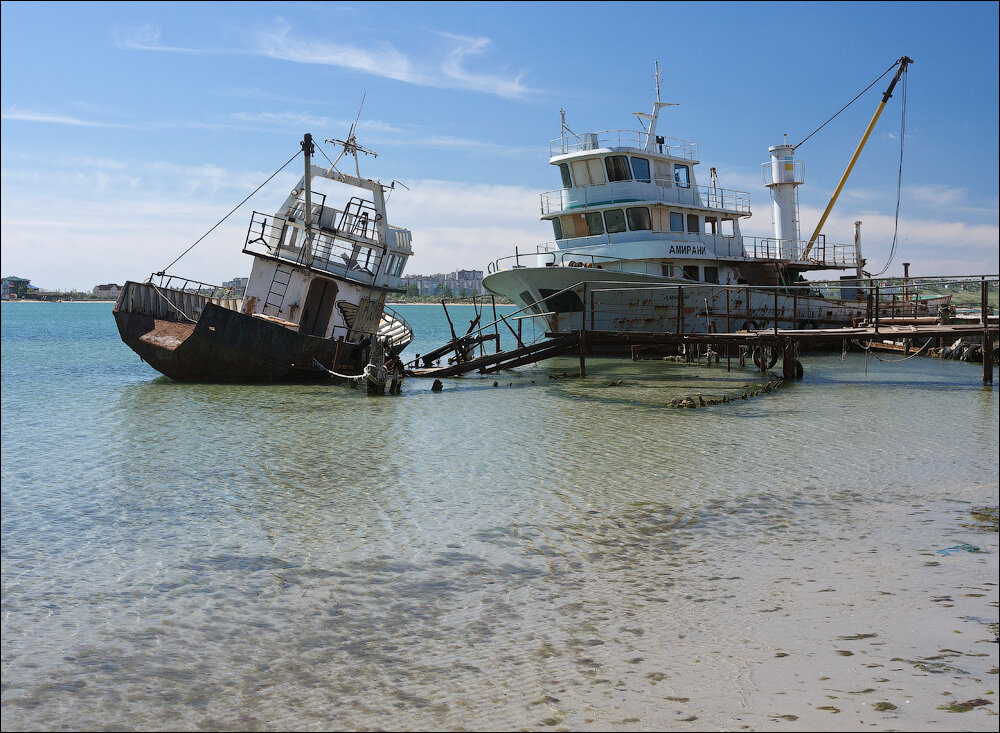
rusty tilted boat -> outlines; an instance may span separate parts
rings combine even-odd
[[[411,231],[388,224],[385,206],[387,186],[359,175],[357,152],[371,153],[357,144],[352,130],[346,141],[330,141],[341,144],[345,150],[328,169],[312,164],[315,143],[308,133],[301,143],[305,164],[303,177],[274,215],[253,212],[243,251],[254,259],[243,296],[233,288],[215,286],[163,272],[155,273],[145,282],[126,282],[113,310],[122,340],[156,370],[175,380],[270,382],[336,377],[358,378],[373,361],[379,364],[399,354],[413,339],[412,330],[403,318],[385,305],[386,294],[399,291],[400,276],[411,253]],[[319,177],[354,189],[342,209],[327,205],[325,194],[314,192],[312,182]],[[354,157],[356,175],[343,174],[334,167],[346,154]]]

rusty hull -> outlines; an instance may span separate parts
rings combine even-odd
[[[179,381],[234,382],[265,382],[329,380],[329,374],[315,366],[314,359],[334,371],[360,372],[361,345],[354,343],[303,335],[282,326],[213,304],[208,302],[196,324],[173,321],[115,309],[114,314],[122,340],[153,368],[170,378]]]

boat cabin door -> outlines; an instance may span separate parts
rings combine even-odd
[[[336,282],[317,276],[310,284],[301,317],[299,332],[306,335],[325,337],[335,302],[338,290]]]

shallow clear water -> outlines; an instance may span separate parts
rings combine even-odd
[[[805,380],[755,399],[691,411],[663,407],[674,396],[740,393],[759,378],[751,370],[589,359],[587,380],[549,378],[579,367],[572,357],[498,376],[446,380],[443,392],[432,393],[429,381],[406,380],[402,396],[375,398],[338,386],[186,385],[161,378],[120,342],[108,304],[4,304],[2,312],[2,439],[3,727],[8,728],[537,727],[545,716],[532,702],[554,683],[616,681],[643,633],[680,652],[684,637],[727,621],[724,612],[711,622],[690,599],[718,594],[718,572],[741,573],[774,540],[804,553],[818,539],[848,536],[881,506],[925,508],[945,500],[997,503],[998,390],[981,387],[979,365],[919,358],[889,365],[851,354],[804,355]],[[399,306],[420,337],[407,353],[426,351],[448,338],[439,307]],[[557,718],[578,725],[616,722],[562,712]],[[674,674],[702,674],[679,652]],[[464,332],[470,309],[454,308],[456,327]],[[594,702],[579,690],[577,709]]]

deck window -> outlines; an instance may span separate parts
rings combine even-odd
[[[605,225],[607,233],[618,233],[626,231],[626,222],[624,212],[620,209],[608,210],[604,212]]]
[[[608,156],[605,160],[605,164],[607,171],[608,180],[612,182],[617,181],[626,181],[631,179],[627,156]]]
[[[686,279],[695,280],[699,280],[699,269],[697,265],[685,265],[683,268],[684,276]]]
[[[720,232],[722,236],[727,237],[731,237],[735,236],[735,229],[734,220],[730,219],[723,219],[721,222]]]
[[[684,232],[684,215],[678,212],[670,212],[670,231],[675,232]]]
[[[687,165],[674,163],[674,181],[677,186],[682,188],[686,188],[690,187],[690,171]]]
[[[704,229],[706,233],[714,235],[718,234],[718,219],[715,217],[705,217],[705,225]]]
[[[590,159],[576,160],[570,163],[573,181],[574,179],[577,186],[600,185],[606,183],[603,169],[599,158],[588,158]]]
[[[708,283],[719,284],[719,268],[714,266],[704,266],[704,281]]]
[[[560,171],[562,182],[563,188],[572,188],[572,181],[568,164],[563,163],[558,166]]]
[[[700,232],[700,228],[699,217],[697,214],[687,214],[687,231],[690,233],[694,233],[696,234]]]
[[[633,175],[636,181],[649,182],[650,180],[650,168],[648,159],[633,157],[631,159]]]
[[[599,212],[589,212],[584,215],[591,235],[597,235],[604,234],[604,229],[602,217]]]
[[[560,220],[557,218],[553,218],[552,221],[555,239],[559,240],[563,238],[562,228]]]
[[[634,231],[641,230],[650,230],[652,227],[650,213],[648,207],[631,207],[626,209],[627,220],[629,229]]]

